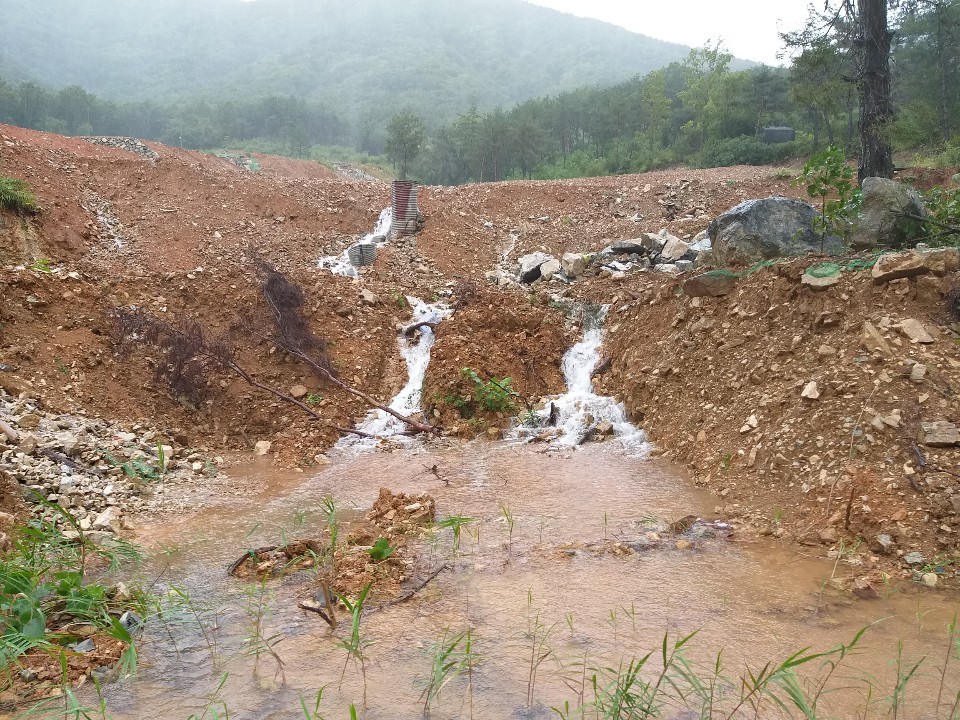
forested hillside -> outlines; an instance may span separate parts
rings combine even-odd
[[[526,61],[505,59],[508,45],[528,59],[516,27],[498,35],[491,13],[478,27],[492,29],[483,42],[477,28],[464,40],[460,31],[445,36],[460,12],[479,12],[479,0],[471,0],[455,10],[441,4],[428,14],[450,55],[461,38],[463,58],[472,44],[503,45],[497,53],[479,53],[475,70],[499,57],[478,83],[490,93],[503,93],[505,84],[490,78],[511,76],[530,98],[511,105],[483,104],[478,93],[447,91],[447,83],[461,83],[445,73],[410,73],[394,62],[375,48],[394,47],[391,13],[366,23],[382,34],[369,59],[316,72],[356,78],[358,105],[311,99],[309,90],[280,93],[297,73],[315,79],[299,57],[284,74],[276,64],[277,86],[263,80],[264,94],[255,92],[257,74],[276,60],[263,61],[252,70],[251,87],[171,99],[163,91],[140,101],[111,101],[75,84],[56,90],[25,80],[51,71],[50,58],[30,55],[29,69],[18,62],[0,64],[0,105],[0,121],[65,134],[129,135],[197,149],[242,148],[324,160],[351,159],[388,152],[396,165],[425,182],[448,184],[516,178],[558,178],[637,172],[677,164],[703,167],[736,164],[763,164],[801,157],[827,144],[840,145],[850,156],[858,151],[858,104],[855,41],[848,29],[838,25],[830,34],[799,32],[785,38],[793,49],[790,68],[750,67],[740,70],[721,45],[703,47],[644,75],[638,73],[611,86],[591,85],[549,94],[555,82],[524,73]],[[931,0],[907,5],[894,16],[896,32],[892,58],[896,119],[887,131],[897,151],[907,151],[944,164],[960,164],[960,0]],[[764,127],[785,126],[796,129],[796,141],[774,144],[764,140]],[[492,0],[502,4],[506,18],[515,10],[537,20],[541,9],[512,0]],[[400,99],[430,97],[444,95],[446,105],[421,109]],[[260,0],[250,6],[294,9],[307,0]],[[397,102],[384,100],[373,109],[356,110],[389,90],[393,82]],[[570,72],[592,68],[589,52],[584,60],[556,65]],[[306,20],[282,47],[286,53],[296,40],[309,37]],[[202,89],[213,66],[189,66]],[[231,59],[233,50],[209,46],[202,51]],[[575,20],[545,10],[549,22]],[[141,55],[130,55],[131,67],[143,67]],[[360,0],[359,7],[369,9],[381,0]],[[409,4],[423,12],[433,0]],[[144,84],[167,82],[150,76],[145,73]],[[212,0],[232,9],[234,0]],[[234,41],[250,29],[238,26]],[[187,42],[173,37],[171,47]],[[92,46],[82,51],[97,57]]]
[[[5,0],[0,33],[0,63],[12,61],[28,66],[38,82],[53,88],[76,85],[110,100],[162,101],[201,97],[239,101],[271,94],[321,102],[347,118],[379,117],[389,107],[407,107],[442,121],[474,103],[486,109],[585,85],[610,84],[652,70],[685,56],[689,48],[644,37],[605,23],[574,17],[516,0],[354,0],[259,0],[250,3],[239,0],[43,0]]]

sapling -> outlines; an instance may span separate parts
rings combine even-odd
[[[512,539],[514,528],[514,517],[511,509],[509,505],[505,503],[501,503],[501,512],[504,518],[508,528],[508,558],[512,557]]]
[[[284,663],[274,647],[283,639],[283,635],[279,633],[268,637],[265,632],[265,621],[269,608],[266,601],[267,596],[266,581],[265,576],[259,583],[248,585],[245,589],[247,600],[246,611],[253,621],[250,637],[245,640],[245,654],[254,656],[254,673],[256,674],[259,664],[260,655],[265,653],[271,657],[276,664],[275,679],[279,678],[282,685],[285,681]]]
[[[533,609],[533,598],[532,591],[528,590],[527,600],[526,628],[524,636],[529,645],[527,659],[528,664],[526,706],[533,707],[536,681],[539,669],[543,662],[556,655],[550,643],[552,634],[559,621],[547,626],[541,619],[541,609]]]
[[[477,518],[455,515],[451,515],[436,522],[434,527],[441,528],[451,528],[453,537],[452,550],[452,558],[455,565],[458,556],[461,538],[461,531],[464,526],[475,522],[479,522]]]
[[[471,628],[451,636],[449,629],[445,629],[440,639],[432,646],[430,679],[420,697],[424,702],[424,714],[429,715],[431,705],[438,700],[444,688],[466,672],[468,676],[472,707],[472,670],[478,658],[472,648],[472,633]]]
[[[341,688],[347,665],[352,658],[359,666],[363,684],[363,704],[366,708],[367,698],[366,669],[366,657],[364,649],[370,644],[361,637],[361,619],[365,602],[372,585],[371,582],[366,584],[355,601],[351,602],[346,596],[337,594],[339,599],[344,605],[351,616],[351,633],[348,640],[340,640],[336,645],[345,650],[347,654],[341,675],[340,684]]]

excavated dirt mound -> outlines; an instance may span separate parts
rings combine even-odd
[[[386,183],[327,178],[314,164],[260,157],[264,172],[253,173],[210,155],[149,143],[159,159],[67,138],[0,125],[1,171],[30,183],[43,210],[31,217],[0,213],[0,384],[13,395],[25,393],[55,410],[134,422],[144,417],[195,447],[244,448],[268,439],[278,460],[307,466],[368,409],[363,402],[324,382],[256,334],[231,337],[240,362],[253,376],[284,391],[303,385],[319,422],[225,372],[211,378],[208,399],[196,408],[171,395],[155,378],[156,352],[139,346],[130,357],[116,354],[110,311],[133,305],[163,318],[195,317],[215,334],[227,332],[241,316],[267,331],[269,323],[250,260],[254,249],[304,288],[311,328],[326,340],[339,377],[387,402],[408,379],[398,348],[398,332],[411,322],[407,295],[428,301],[445,297],[458,311],[440,324],[424,391],[430,419],[466,434],[509,422],[491,413],[471,428],[443,398],[461,390],[464,366],[487,378],[510,377],[523,400],[563,392],[560,358],[579,333],[565,323],[566,300],[612,303],[604,352],[612,366],[597,381],[597,390],[621,398],[665,453],[689,465],[698,480],[716,490],[720,510],[752,519],[772,534],[848,547],[859,534],[870,549],[896,559],[921,553],[923,570],[958,552],[958,450],[916,444],[920,422],[958,421],[956,320],[944,316],[944,294],[957,279],[909,279],[876,286],[867,273],[844,273],[840,283],[818,294],[798,281],[811,258],[757,271],[724,298],[691,300],[668,275],[638,272],[528,288],[490,286],[486,278],[494,268],[515,272],[517,257],[530,252],[586,252],[663,228],[682,238],[694,237],[715,216],[744,199],[779,194],[802,197],[785,172],[753,167],[662,171],[640,175],[551,182],[512,182],[422,190],[421,208],[427,222],[418,237],[391,240],[357,282],[317,269],[318,257],[339,253],[372,228],[391,195]],[[867,320],[885,335],[893,353],[879,358],[859,344]],[[905,319],[919,320],[934,336],[934,343],[912,344],[895,327]],[[927,367],[920,381],[909,379],[917,362]],[[818,398],[800,397],[816,381]]]

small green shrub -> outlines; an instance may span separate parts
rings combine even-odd
[[[0,208],[13,212],[26,213],[32,213],[37,211],[38,207],[36,198],[25,181],[0,175]]]
[[[464,368],[462,372],[465,378],[473,384],[474,390],[474,400],[486,410],[493,412],[515,412],[517,408],[514,401],[519,395],[512,387],[512,379],[508,377],[497,380],[493,378],[484,381],[472,368]]]
[[[387,559],[396,550],[396,546],[390,544],[386,538],[379,538],[372,547],[369,548],[366,552],[374,561],[379,562]]]
[[[960,244],[960,188],[942,188],[938,187],[924,193],[924,200],[934,223],[926,224],[929,235],[925,241],[932,245],[951,246]]]
[[[130,607],[145,614],[144,598],[137,594],[127,599],[115,598],[105,584],[85,581],[85,567],[90,556],[98,556],[108,561],[112,568],[127,560],[138,560],[140,556],[138,549],[119,540],[109,547],[91,542],[78,528],[71,516],[54,504],[43,502],[49,509],[72,525],[79,538],[70,538],[51,521],[33,520],[18,532],[12,550],[0,559],[0,666],[7,670],[18,656],[36,647],[57,654],[60,648],[76,638],[70,633],[58,629],[72,621],[88,623],[125,642],[130,642],[129,633],[112,616]]]
[[[512,388],[512,379],[508,377],[500,379],[492,378],[485,380],[472,368],[467,367],[462,370],[461,374],[468,388],[462,393],[451,392],[442,399],[445,404],[458,410],[462,418],[468,419],[473,418],[479,411],[515,413],[518,409],[515,400],[520,398],[520,394]]]
[[[817,229],[821,232],[821,249],[828,233],[833,233],[844,238],[848,236],[854,219],[860,207],[861,193],[853,177],[854,169],[847,164],[843,151],[839,147],[831,146],[824,150],[814,154],[804,165],[799,176],[794,180],[795,184],[804,185],[810,198],[820,198],[820,216]],[[833,199],[827,199],[832,195]]]

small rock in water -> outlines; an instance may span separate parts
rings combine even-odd
[[[936,586],[938,582],[938,576],[934,573],[926,573],[921,576],[921,580],[924,585],[931,588]]]

